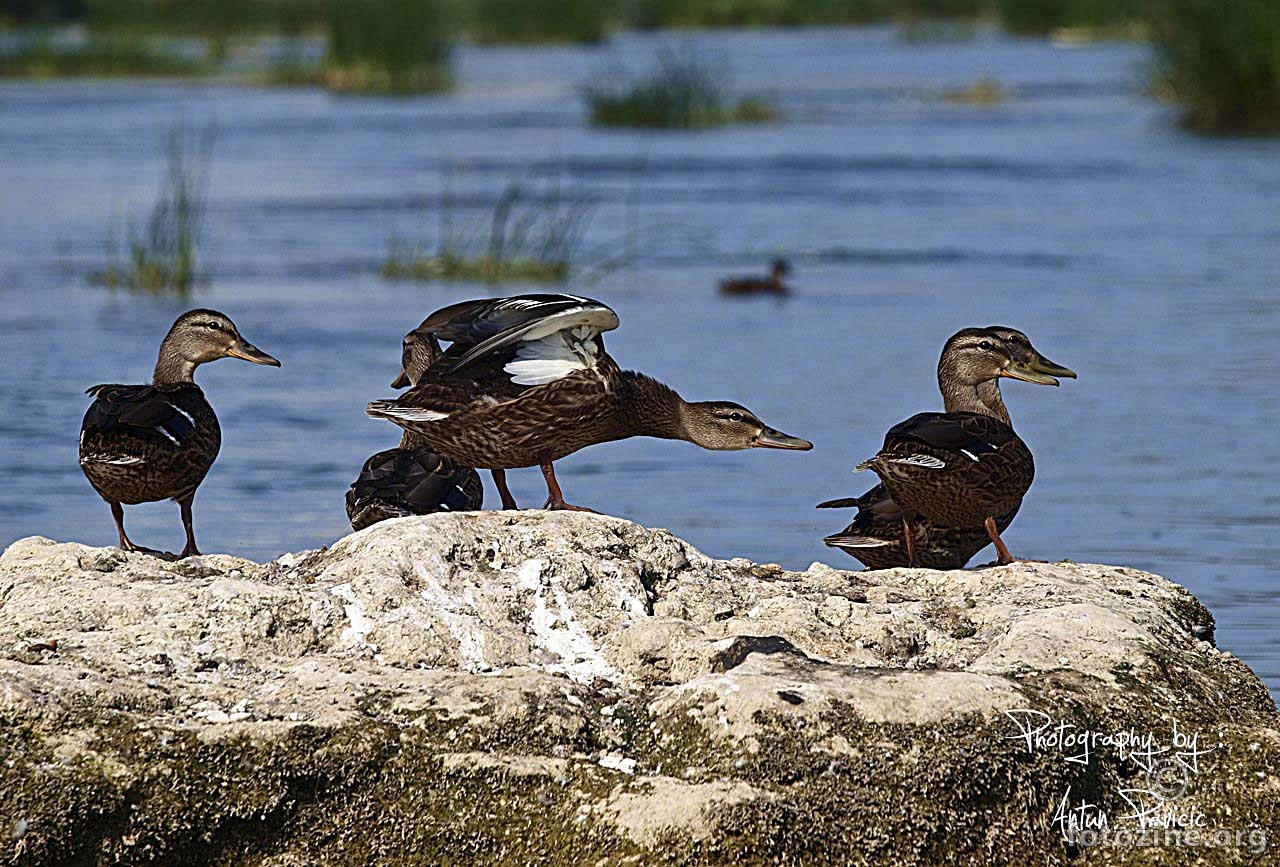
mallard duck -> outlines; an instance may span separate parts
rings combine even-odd
[[[751,276],[733,277],[723,280],[720,285],[721,294],[732,295],[770,294],[783,296],[788,295],[790,290],[781,280],[790,273],[790,265],[786,260],[779,258],[772,261],[770,275],[764,278]]]
[[[533,294],[462,302],[436,311],[417,329],[420,334],[452,343],[416,385],[398,399],[373,401],[366,409],[371,417],[385,419],[421,436],[435,449],[461,464],[493,470],[506,509],[517,507],[504,482],[505,469],[540,466],[548,489],[547,508],[589,511],[565,502],[552,463],[587,446],[639,435],[684,440],[714,451],[757,447],[808,450],[812,444],[769,428],[744,406],[724,401],[688,402],[668,386],[643,374],[621,370],[605,349],[602,334],[619,326],[616,312],[596,300],[563,294]]]
[[[226,357],[279,367],[280,362],[244,340],[231,320],[219,311],[197,309],[184,313],[177,319],[162,342],[151,385],[96,385],[85,392],[96,399],[83,417],[79,449],[79,464],[94,489],[109,505],[116,524],[121,549],[168,557],[162,552],[134,545],[125,533],[122,506],[173,498],[179,505],[187,543],[179,557],[199,555],[192,527],[192,499],[220,450],[220,429],[215,413],[192,377],[198,365]]]
[[[483,503],[483,488],[479,475],[474,469],[456,464],[432,449],[420,435],[404,430],[399,446],[375,454],[365,462],[358,478],[346,493],[347,512],[353,528],[359,530],[389,518],[429,514],[441,511],[472,511],[480,509]],[[391,387],[401,388],[417,384],[424,372],[441,354],[439,345],[433,336],[420,334],[416,329],[405,336],[402,349],[402,370]]]
[[[999,377],[1021,378],[1040,384],[1058,385],[1056,377],[1076,378],[1074,372],[1039,355],[1023,332],[1003,326],[964,329],[947,340],[938,367],[939,385],[947,412],[971,412],[992,417],[1009,425],[1009,415],[999,392]],[[902,512],[882,483],[859,497],[824,502],[818,508],[853,507],[859,510],[852,523],[841,532],[824,538],[825,544],[842,549],[873,569],[910,565],[903,529]],[[984,524],[965,526],[936,525],[916,517],[913,545],[916,563],[927,568],[946,569],[962,568],[972,556],[992,541]],[[1022,499],[995,518],[997,533],[1002,533],[1013,522]]]

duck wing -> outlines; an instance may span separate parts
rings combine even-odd
[[[108,437],[119,432],[142,433],[151,438],[158,436],[175,446],[182,446],[196,429],[194,415],[181,407],[184,389],[200,390],[192,383],[173,390],[149,385],[130,385],[104,384],[90,387],[85,393],[97,398],[87,411],[82,424],[82,434],[97,433]]]
[[[619,319],[612,309],[598,301],[574,295],[546,293],[477,300],[455,304],[437,311],[427,318],[418,330],[452,343],[445,356],[448,361],[445,373],[454,373],[484,357],[523,343],[537,342],[563,331],[576,332],[579,340],[586,340],[618,327]]]
[[[1007,424],[989,416],[966,412],[944,413],[928,412],[918,414],[892,427],[886,435],[880,455],[892,455],[900,462],[918,458],[924,467],[948,456],[961,456],[973,461],[979,461],[982,455],[995,452],[999,447],[1017,439],[1016,433]]]
[[[411,449],[397,448],[377,453],[366,461],[359,476],[347,493],[348,515],[355,521],[357,516],[376,505],[386,517],[402,514],[424,515],[440,511],[470,511],[480,509],[484,493],[478,474],[471,468],[463,467],[428,448]]]

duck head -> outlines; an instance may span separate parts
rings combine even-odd
[[[1002,341],[1013,361],[1002,375],[1007,377],[1035,383],[1055,386],[1060,385],[1057,377],[1076,379],[1078,374],[1068,368],[1051,361],[1042,355],[1034,348],[1026,334],[1016,329],[1004,326],[989,326],[985,330]]]
[[[402,369],[399,375],[390,385],[394,388],[403,388],[416,385],[428,368],[441,354],[439,342],[432,334],[414,330],[405,335],[402,345]]]
[[[682,438],[708,450],[738,450],[750,448],[770,448],[794,450],[810,450],[814,446],[808,441],[787,435],[767,426],[750,410],[738,404],[726,401],[686,402],[680,408]]]
[[[244,339],[231,319],[221,312],[207,309],[195,309],[182,314],[172,325],[161,346],[154,379],[155,383],[190,381],[196,366],[226,357],[237,358],[254,363],[279,367],[280,362]]]
[[[969,328],[961,330],[948,339],[939,362],[938,376],[940,384],[947,384],[971,387],[1003,378],[1010,378],[1043,385],[1059,386],[1058,377],[1076,378],[1076,374],[1069,369],[1050,361],[1035,350],[1026,335],[1015,329],[997,326],[988,328]]]

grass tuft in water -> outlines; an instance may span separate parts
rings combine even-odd
[[[941,94],[941,99],[946,102],[954,104],[989,107],[1003,104],[1011,98],[1011,94],[996,80],[988,76],[983,76],[965,87],[945,90]]]
[[[131,229],[125,261],[112,261],[105,270],[90,275],[91,281],[109,287],[156,294],[187,296],[200,280],[197,256],[207,205],[207,180],[213,139],[211,129],[195,135],[179,126],[171,131],[167,148],[166,168],[160,192],[142,231]]]
[[[1183,103],[1183,120],[1190,128],[1213,133],[1280,133],[1280,4],[1273,0],[1158,0],[1151,24],[1159,50],[1158,90]]]
[[[617,29],[625,23],[623,9],[597,0],[471,0],[467,14],[466,28],[471,38],[480,43],[564,43],[599,44],[607,38],[611,30]]]
[[[201,75],[208,70],[202,60],[180,55],[153,45],[150,41],[133,38],[94,37],[84,44],[65,48],[43,39],[37,40],[15,52],[0,54],[0,77],[46,78],[75,77],[182,77]]]
[[[453,280],[493,283],[510,281],[563,282],[569,277],[590,215],[589,207],[578,198],[563,197],[558,185],[552,185],[536,200],[527,200],[522,187],[512,184],[504,190],[486,220],[476,221],[458,231],[454,217],[452,196],[446,192],[442,205],[440,238],[435,250],[422,243],[407,243],[393,236],[381,272],[388,279]]]
[[[1027,35],[1045,35],[1058,31],[1075,34],[1080,37],[1091,34],[1096,36],[1130,38],[1134,35],[1133,26],[1144,19],[1148,0],[994,0],[994,10],[1002,26],[1010,32]]]
[[[351,92],[406,93],[441,91],[452,87],[451,63],[452,39],[456,16],[451,4],[445,0],[331,0],[327,12],[328,49],[323,66],[314,80],[333,90]]]
[[[765,100],[749,97],[732,103],[726,93],[724,75],[689,51],[680,53],[665,49],[659,55],[656,66],[643,78],[630,82],[589,85],[585,90],[592,123],[596,126],[698,129],[734,123],[756,123],[775,121],[778,116],[776,109]]]

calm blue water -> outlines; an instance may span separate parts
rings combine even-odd
[[[583,256],[629,263],[575,288],[613,304],[624,324],[608,341],[619,362],[666,379],[690,399],[737,399],[782,430],[814,440],[813,453],[707,453],[687,444],[641,440],[596,447],[565,460],[558,471],[570,500],[675,531],[713,555],[741,555],[803,569],[811,561],[858,565],[818,541],[848,517],[811,508],[818,500],[860,492],[870,481],[847,470],[876,449],[888,425],[938,403],[933,368],[944,337],[963,325],[1020,326],[1047,355],[1081,374],[1058,390],[1011,382],[1004,390],[1018,428],[1037,454],[1038,479],[1007,540],[1023,556],[1132,564],[1189,585],[1219,617],[1219,640],[1280,688],[1280,440],[1275,431],[1280,339],[1280,141],[1201,139],[1178,131],[1169,110],[1144,96],[1147,50],[1127,44],[1070,48],[987,35],[965,42],[903,44],[892,29],[703,34],[689,38],[730,70],[735,86],[779,102],[785,123],[698,133],[598,131],[585,126],[579,86],[617,66],[641,67],[665,38],[629,35],[601,48],[464,48],[454,95],[383,100],[208,84],[0,83],[0,543],[33,533],[103,545],[115,541],[109,513],[79,473],[75,451],[86,385],[147,378],[162,334],[178,312],[197,303],[229,312],[248,338],[284,361],[280,371],[223,360],[198,376],[224,422],[224,451],[195,502],[201,547],[262,558],[330,542],[346,530],[342,495],[365,456],[396,441],[398,431],[362,416],[365,401],[390,394],[402,334],[437,306],[495,292],[481,285],[388,283],[376,275],[391,236],[431,238],[444,185],[482,214],[509,182],[538,189],[553,181],[594,208]],[[83,275],[106,260],[111,236],[146,210],[160,174],[162,141],[174,120],[217,126],[206,250],[212,285],[190,304],[117,294],[86,285]],[[760,270],[777,253],[791,257],[797,294],[791,301],[723,301],[713,291],[720,275]],[[161,504],[128,510],[134,539],[175,550],[182,544],[176,506]],[[995,109],[947,105],[936,94],[986,75],[1016,93]],[[530,506],[545,497],[539,472],[513,472],[515,495]]]

